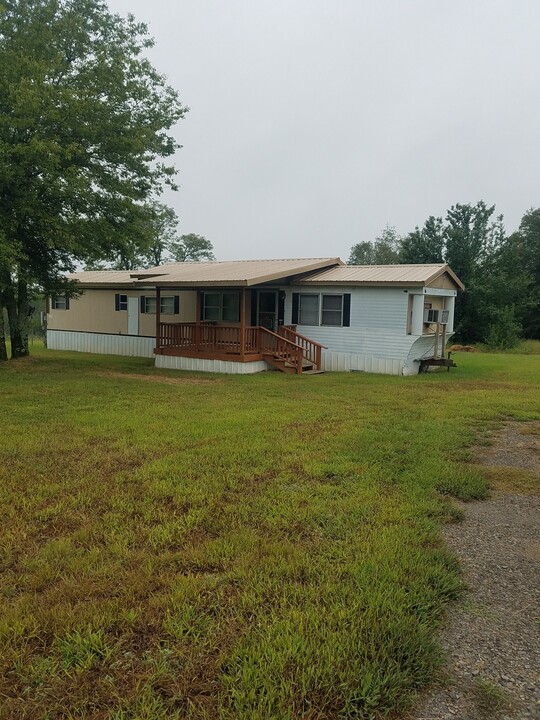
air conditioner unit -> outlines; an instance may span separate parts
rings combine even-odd
[[[429,309],[424,309],[424,323],[427,324],[436,324],[434,323],[446,324],[448,323],[449,315],[449,310]]]

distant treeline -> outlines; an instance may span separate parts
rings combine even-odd
[[[351,249],[349,263],[363,265],[405,263],[448,263],[464,283],[466,290],[457,297],[455,339],[464,342],[482,342],[494,348],[509,348],[516,345],[521,337],[540,339],[540,208],[531,209],[524,214],[518,230],[510,235],[506,234],[502,215],[495,216],[495,206],[488,206],[481,200],[476,204],[456,204],[447,211],[445,218],[430,216],[421,228],[417,227],[406,236],[399,236],[393,227],[388,226],[375,241],[355,244]]]

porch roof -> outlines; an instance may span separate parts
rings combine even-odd
[[[157,286],[168,286],[173,285],[177,287],[186,286],[251,286],[286,279],[286,278],[333,267],[339,265],[343,265],[343,261],[337,258],[331,258],[283,259],[171,263],[131,274],[140,282],[150,283]]]

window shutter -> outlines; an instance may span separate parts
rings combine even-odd
[[[70,305],[70,301],[69,297],[66,296],[65,301],[65,309],[68,310],[69,310]]]
[[[174,314],[177,315],[179,314],[179,297],[180,296],[176,295],[174,297]]]
[[[144,314],[145,312],[146,302],[146,298],[145,296],[141,296],[140,299],[140,313]]]
[[[257,290],[252,290],[250,294],[250,315],[251,317],[250,324],[254,327],[258,325],[257,320]]]
[[[291,324],[296,325],[298,324],[299,304],[299,293],[292,293],[292,313]]]
[[[351,295],[352,294],[348,293],[343,295],[343,327],[350,327],[350,315],[351,299]]]
[[[115,295],[115,311],[119,311],[120,309],[120,295],[121,294],[117,293]]]

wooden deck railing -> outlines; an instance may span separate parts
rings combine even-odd
[[[298,373],[302,372],[304,358],[320,370],[321,365],[321,351],[325,346],[297,333],[289,327],[282,326],[277,333],[260,326],[248,326],[242,329],[241,325],[219,325],[208,322],[194,323],[160,323],[157,351],[161,349],[173,354],[176,348],[180,356],[183,350],[192,356],[196,353],[220,356],[238,356],[271,354],[276,361],[286,363],[295,368]]]
[[[242,328],[238,325],[217,325],[209,322],[193,323],[159,323],[159,333],[158,348],[181,348],[219,354],[233,354],[237,355],[258,353],[258,327],[245,327],[242,339]]]
[[[259,327],[259,344],[261,353],[270,353],[278,360],[288,363],[295,368],[298,374],[302,374],[303,364],[303,349],[293,342],[278,334],[263,327]]]
[[[326,346],[316,342],[298,333],[290,327],[285,325],[280,327],[278,331],[283,337],[299,346],[303,349],[304,357],[315,365],[319,369],[321,368],[322,356],[322,349],[326,349]]]

